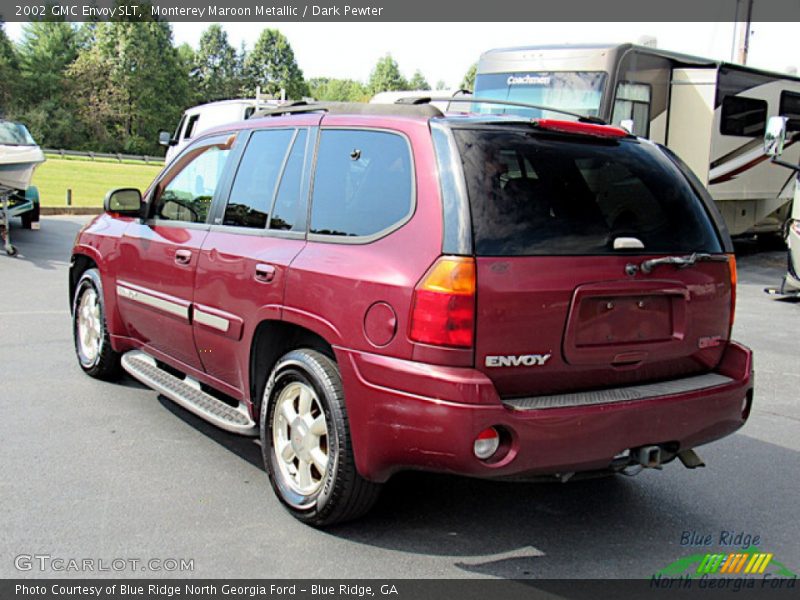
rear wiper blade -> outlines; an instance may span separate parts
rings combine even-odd
[[[729,261],[727,255],[712,254],[706,253],[698,253],[696,252],[689,255],[683,256],[670,256],[659,258],[646,260],[641,263],[640,268],[641,272],[646,273],[650,273],[656,266],[670,264],[680,268],[685,268],[693,265],[699,262],[706,261],[725,262]]]

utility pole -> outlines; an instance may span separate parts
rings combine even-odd
[[[732,61],[745,65],[747,61],[753,5],[754,0],[737,0],[735,19],[734,41],[732,49]]]

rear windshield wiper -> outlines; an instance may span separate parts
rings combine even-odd
[[[727,255],[712,254],[706,253],[694,253],[684,256],[670,256],[659,258],[646,260],[641,263],[640,268],[641,272],[646,273],[650,273],[656,266],[669,264],[674,265],[679,268],[685,268],[693,265],[699,262],[706,261],[725,262],[729,261]]]

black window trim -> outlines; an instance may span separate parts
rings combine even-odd
[[[726,122],[725,117],[725,102],[728,98],[739,99],[749,101],[763,105],[763,110],[764,116],[763,120],[765,128],[769,115],[769,104],[766,99],[754,98],[737,94],[727,94],[721,99],[720,108],[719,133],[726,136],[733,137],[755,138],[760,136],[735,133],[729,133],[725,127]],[[762,136],[763,134],[763,127],[762,129]]]
[[[372,243],[389,235],[401,228],[413,218],[417,207],[417,187],[415,159],[411,142],[407,134],[402,131],[385,127],[374,127],[339,125],[319,126],[314,153],[314,160],[311,172],[311,179],[308,192],[308,208],[306,230],[308,241],[343,244],[348,245],[362,245]],[[399,136],[405,141],[410,159],[409,163],[411,168],[411,200],[408,213],[395,223],[384,229],[372,234],[360,236],[345,236],[326,234],[311,233],[311,213],[313,206],[313,195],[317,169],[317,164],[322,133],[327,130],[335,130],[381,132]]]

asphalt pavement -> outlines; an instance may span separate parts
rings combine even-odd
[[[74,356],[68,307],[67,278],[70,247],[86,217],[46,217],[40,231],[11,230],[20,255],[14,259],[0,254],[0,563],[0,577],[85,576],[355,578],[365,577],[644,578],[697,549],[680,545],[687,532],[717,539],[724,531],[760,537],[760,547],[795,572],[800,572],[800,532],[797,503],[800,475],[800,304],[764,295],[763,287],[779,284],[785,265],[785,250],[757,251],[753,245],[740,247],[738,305],[733,337],[755,349],[757,391],[749,423],[736,434],[698,450],[708,467],[689,471],[675,461],[660,471],[645,471],[638,476],[555,484],[501,483],[419,473],[400,474],[388,483],[377,507],[361,521],[318,532],[286,514],[269,488],[256,441],[221,432],[128,378],[118,383],[101,383],[82,374]],[[64,572],[53,569],[53,559],[95,560],[95,566],[125,559],[125,568],[108,572]],[[192,570],[165,571],[173,560],[191,564]],[[50,556],[32,564],[18,556]],[[142,563],[155,559],[151,570],[142,570]]]

